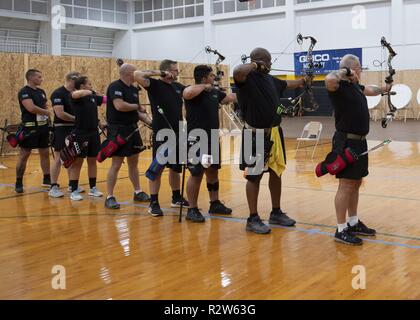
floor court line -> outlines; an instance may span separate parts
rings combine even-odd
[[[31,218],[66,217],[102,216],[148,216],[148,213],[139,213],[133,212],[123,213],[115,212],[117,213],[91,214],[73,214],[51,215],[47,215],[31,216]],[[271,228],[280,229],[284,229],[290,231],[297,231],[309,234],[324,235],[331,237],[333,237],[334,233],[325,232],[318,229],[308,229],[297,227],[287,227],[275,225],[270,225]],[[362,237],[363,241],[391,246],[403,247],[413,249],[420,249],[420,245],[411,245],[402,243]],[[247,218],[238,218],[207,215],[203,215],[208,219],[217,219],[221,220],[245,223]],[[420,241],[420,238],[412,237],[411,236],[397,235],[385,233],[376,233],[380,235],[411,240]],[[302,222],[297,221],[297,224],[300,224],[317,227],[316,226],[335,229],[335,227],[327,225]],[[148,208],[148,205],[135,204],[129,201],[122,201],[118,203],[125,205],[143,208]],[[178,213],[179,209],[166,208],[162,208],[162,211]],[[7,217],[0,217],[1,219],[22,218],[27,218],[27,216],[11,216]],[[166,215],[169,216],[178,218],[178,214]],[[99,201],[99,199],[92,199],[95,201]],[[183,215],[185,220],[185,212]]]

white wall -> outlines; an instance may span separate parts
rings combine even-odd
[[[204,46],[204,37],[203,24],[187,24],[189,25],[184,25],[146,30],[142,30],[141,32],[134,32],[133,38],[134,54],[133,59],[161,60],[167,58],[187,62],[191,62],[195,55],[202,51],[203,51],[193,62],[201,62],[205,59]]]
[[[363,64],[373,70],[379,70],[372,65],[372,61],[386,56],[380,46],[380,40],[383,35],[394,47],[399,54],[393,61],[396,69],[420,69],[420,60],[415,52],[420,52],[420,0],[404,0],[362,1],[358,0],[348,4],[349,1],[330,1],[320,2],[313,6],[294,6],[293,1],[289,1],[286,10],[287,15],[283,12],[277,12],[272,14],[257,16],[258,11],[250,12],[248,16],[234,18],[234,14],[227,15],[225,20],[219,15],[206,18],[211,20],[210,35],[203,34],[203,23],[192,26],[175,26],[156,29],[145,29],[137,30],[134,34],[134,38],[137,43],[134,48],[134,59],[160,59],[170,54],[177,60],[189,62],[191,58],[200,50],[200,46],[211,45],[227,57],[224,63],[230,64],[232,70],[234,66],[240,63],[240,56],[244,53],[248,54],[252,48],[259,46],[265,47],[274,53],[285,52],[281,55],[273,54],[273,59],[279,57],[273,67],[281,69],[293,69],[293,52],[306,51],[309,45],[306,41],[301,47],[293,39],[298,32],[307,35],[311,35],[318,40],[315,50],[363,47]],[[356,14],[352,11],[355,4],[363,6],[366,19],[365,28],[361,29],[354,28],[353,20]],[[206,56],[202,54],[193,62],[214,62],[215,58]],[[211,39],[210,43],[203,43],[204,38]]]

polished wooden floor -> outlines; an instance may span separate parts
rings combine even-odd
[[[27,191],[19,196],[13,192],[15,157],[1,157],[0,162],[10,169],[0,170],[0,299],[392,299],[420,299],[420,144],[415,142],[394,142],[370,156],[370,172],[361,189],[359,215],[366,224],[377,229],[378,234],[375,238],[367,239],[362,247],[351,247],[332,241],[336,222],[333,203],[337,182],[332,176],[316,178],[312,170],[329,146],[324,144],[324,153],[321,148],[312,162],[303,151],[295,160],[293,139],[287,139],[288,165],[283,178],[282,209],[298,221],[295,228],[273,227],[271,235],[257,235],[245,231],[245,220],[248,215],[243,177],[235,164],[225,164],[220,172],[221,197],[233,210],[233,217],[208,217],[205,224],[195,224],[184,220],[178,224],[177,211],[170,208],[170,195],[165,176],[160,196],[161,205],[166,209],[164,217],[154,218],[148,215],[146,205],[132,203],[132,191],[125,166],[121,170],[116,196],[123,204],[120,211],[112,211],[104,208],[103,199],[88,199],[75,203],[68,198],[50,199],[40,187],[41,175],[37,155],[31,156],[24,182]],[[352,288],[352,268],[356,265],[364,266],[366,271],[366,289],[356,290]],[[66,272],[66,290],[53,290],[51,283],[53,278],[52,267],[62,265]],[[259,207],[260,215],[266,220],[271,209],[266,177],[262,183]],[[99,166],[98,188],[104,192],[108,160]],[[208,207],[208,196],[203,182],[200,203],[204,213]],[[143,173],[150,160],[150,151],[142,153],[140,168]],[[233,150],[224,153],[225,159],[234,158],[237,153]],[[66,185],[67,176],[63,171],[59,183]],[[81,183],[88,188],[85,167]],[[148,191],[146,178],[141,176],[142,186]],[[377,141],[369,141],[369,145],[374,145]]]

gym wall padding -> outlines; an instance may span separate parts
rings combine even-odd
[[[118,78],[118,68],[114,58],[81,57],[26,54],[0,53],[0,67],[3,74],[3,80],[0,84],[0,126],[3,126],[6,118],[9,124],[16,124],[20,122],[20,111],[17,96],[18,91],[25,85],[24,73],[29,69],[38,69],[43,73],[44,81],[41,87],[45,90],[49,99],[53,90],[64,83],[65,74],[71,71],[77,71],[89,76],[93,84],[94,89],[101,94],[105,94],[107,88],[110,83]],[[197,64],[179,62],[180,77],[178,81],[187,85],[193,83],[193,69]],[[139,69],[144,70],[148,69],[150,70],[159,68],[160,61],[126,60],[125,62],[134,64]],[[229,86],[229,67],[224,65],[222,68],[226,75],[222,84],[225,88]],[[142,90],[139,101],[143,104],[149,104],[146,91]],[[12,149],[5,141],[4,146],[3,153],[16,152],[16,149]],[[100,109],[101,118],[104,118],[105,106]],[[50,99],[47,104],[51,107]],[[150,106],[147,107],[150,113]],[[224,123],[222,118],[221,125]]]

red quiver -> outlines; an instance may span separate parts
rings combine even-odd
[[[358,158],[357,154],[348,147],[344,149],[343,153],[339,154],[337,152],[333,151],[329,153],[324,161],[320,163],[316,166],[315,171],[318,178],[328,173],[335,175],[342,171],[349,165],[353,164]]]
[[[107,158],[112,157],[112,156],[120,147],[124,146],[127,142],[127,140],[123,137],[121,135],[117,135],[115,139],[116,140],[105,140],[102,144],[101,149],[98,154],[97,156],[97,160],[98,162],[102,162]]]

